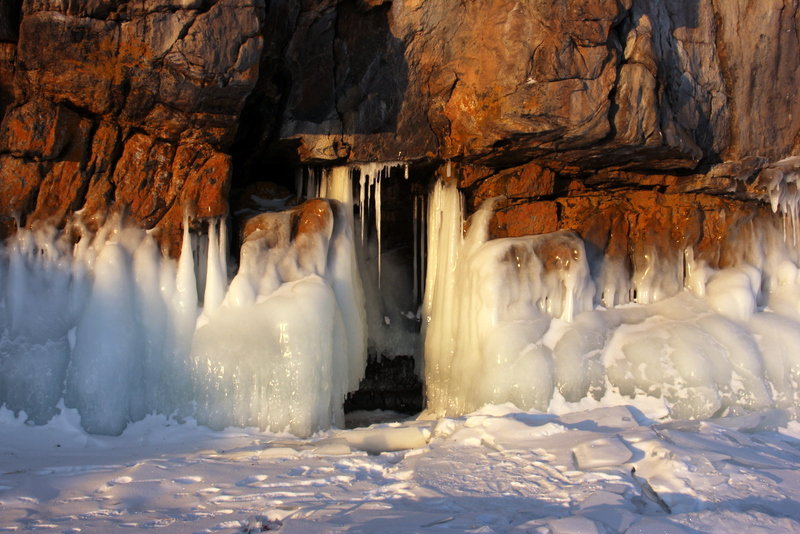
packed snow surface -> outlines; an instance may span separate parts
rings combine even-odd
[[[645,397],[634,405],[566,407],[562,414],[520,411],[511,405],[487,406],[463,417],[378,424],[368,428],[326,431],[305,439],[246,428],[212,431],[190,421],[180,425],[155,415],[130,425],[117,437],[87,435],[80,427],[76,410],[65,409],[45,426],[30,426],[7,410],[0,411],[0,532],[33,531],[104,533],[114,531],[147,532],[160,528],[177,533],[232,533],[273,531],[298,534],[345,532],[393,533],[438,532],[512,533],[600,533],[797,532],[800,528],[800,426],[780,410],[702,421],[670,420],[664,402]]]

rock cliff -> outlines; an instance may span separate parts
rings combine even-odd
[[[64,2],[63,1],[24,1],[18,28],[0,31],[0,38],[10,42],[1,90],[13,94],[0,127],[0,212],[7,218],[16,216],[23,225],[45,220],[61,225],[75,212],[80,212],[82,222],[92,227],[102,222],[111,210],[124,210],[145,228],[160,228],[166,243],[175,244],[183,214],[202,217],[226,214],[232,163],[229,151],[244,102],[255,86],[263,43],[264,7],[258,2],[237,1],[165,0]],[[15,2],[3,1],[5,11],[14,10]],[[13,82],[9,84],[8,72],[13,72]]]
[[[412,179],[424,180],[451,167],[473,210],[482,199],[504,194],[491,230],[496,237],[572,228],[587,241],[587,252],[635,267],[642,257],[676,258],[692,245],[712,264],[726,263],[725,241],[756,218],[770,217],[768,195],[781,160],[800,153],[800,36],[800,1],[791,0],[578,0],[571,2],[491,0],[89,0],[0,0],[0,224],[7,235],[16,223],[29,226],[43,220],[64,226],[79,212],[82,225],[97,226],[111,211],[123,210],[144,228],[158,228],[163,245],[175,253],[182,217],[215,217],[227,213],[229,190],[265,180],[290,185],[297,166],[404,160],[411,165]]]

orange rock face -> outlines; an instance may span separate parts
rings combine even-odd
[[[16,55],[16,44],[10,43],[0,42],[0,117],[4,114],[6,107],[12,103],[14,99],[13,79],[14,75],[14,66]]]
[[[176,252],[183,216],[196,218],[217,217],[227,214],[232,165],[229,149],[236,131],[239,113],[256,82],[262,45],[263,9],[259,2],[234,0],[166,2],[98,2],[82,3],[32,2],[25,5],[17,31],[0,30],[0,40],[11,38],[14,43],[0,43],[0,111],[4,111],[0,129],[0,185],[4,192],[0,215],[28,226],[42,220],[61,226],[78,211],[88,228],[97,228],[113,212],[121,212],[144,228],[158,228],[164,247]]]
[[[138,0],[75,2],[41,0],[19,3],[0,0],[0,229],[45,220],[61,226],[77,212],[91,229],[119,210],[144,228],[156,229],[166,249],[175,252],[184,215],[199,219],[227,214],[230,189],[238,196],[255,182],[274,181],[290,188],[298,166],[377,161],[411,161],[413,178],[426,182],[437,167],[452,166],[472,209],[484,199],[501,196],[491,235],[518,235],[572,228],[587,241],[589,253],[609,255],[628,265],[648,254],[674,258],[683,247],[694,246],[713,263],[726,262],[725,236],[738,232],[742,220],[765,217],[766,186],[756,180],[763,170],[800,151],[800,102],[792,92],[800,83],[800,17],[791,1],[587,0],[564,2],[372,0]]]
[[[2,230],[0,234],[0,238],[5,238],[12,232],[21,217],[32,209],[42,180],[42,172],[39,164],[34,162],[27,162],[21,159],[5,155],[0,157],[0,213],[2,213]]]
[[[348,159],[358,161],[430,158],[462,160],[503,169],[535,160],[548,167],[573,173],[612,167],[649,171],[692,170],[701,162],[712,164],[764,155],[774,161],[790,155],[797,149],[800,130],[800,103],[786,90],[800,83],[797,9],[789,0],[768,0],[755,6],[745,0],[701,2],[694,0],[579,0],[568,2],[517,2],[505,0],[454,3],[446,0],[401,0],[372,4],[318,0],[301,9],[277,13],[294,22],[281,42],[290,81],[280,127],[280,140],[297,142],[300,158],[309,161]],[[761,44],[751,46],[756,34]]]

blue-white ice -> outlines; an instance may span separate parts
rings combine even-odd
[[[218,430],[230,426],[250,426],[305,435],[343,422],[342,403],[347,392],[356,389],[367,359],[363,295],[355,260],[352,219],[341,202],[331,201],[334,217],[320,232],[270,247],[263,238],[249,239],[242,251],[241,268],[229,286],[226,270],[225,224],[210,222],[204,258],[193,257],[192,237],[186,229],[179,262],[164,258],[148,234],[111,223],[95,236],[87,236],[73,247],[53,232],[21,230],[0,255],[0,405],[25,413],[32,423],[44,423],[57,413],[59,400],[80,413],[82,426],[90,433],[120,434],[128,424],[152,413],[189,417]],[[203,265],[204,284],[198,292],[197,265]]]

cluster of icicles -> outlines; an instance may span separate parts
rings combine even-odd
[[[360,169],[336,168],[297,184],[310,195],[331,198],[334,217],[327,229],[294,240],[255,238],[243,244],[235,277],[228,274],[225,221],[210,222],[206,237],[192,236],[185,230],[180,260],[165,259],[147,233],[113,223],[71,245],[54,231],[20,231],[0,252],[0,405],[25,414],[32,423],[45,423],[63,406],[77,409],[88,433],[118,434],[130,423],[155,412],[195,420],[210,427],[249,426],[304,435],[342,422],[342,400],[362,379],[367,354],[369,293],[376,284],[364,284],[363,240],[369,224],[380,225],[380,179],[390,176],[383,165]],[[512,402],[522,409],[559,409],[561,405],[632,402],[639,396],[660,398],[675,418],[696,418],[776,407],[796,413],[800,397],[800,259],[792,239],[785,239],[781,224],[754,226],[741,244],[739,267],[718,272],[694,260],[689,250],[682,265],[682,289],[666,290],[660,279],[674,277],[675,266],[648,265],[647,273],[624,277],[609,265],[589,266],[581,239],[572,232],[494,240],[486,238],[491,205],[476,212],[465,236],[462,201],[456,187],[439,182],[424,201],[414,198],[414,235],[425,229],[428,242],[414,243],[415,262],[427,259],[426,269],[414,266],[414,288],[425,289],[421,312],[428,410],[438,415],[460,415],[490,403]],[[619,295],[635,291],[639,302],[620,305]]]

